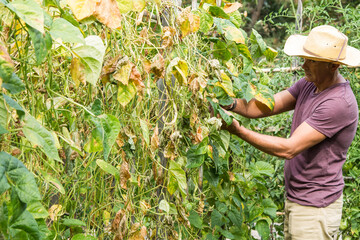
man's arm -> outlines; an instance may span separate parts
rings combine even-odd
[[[245,141],[262,151],[269,154],[287,159],[291,159],[301,152],[319,143],[327,137],[321,133],[313,128],[308,124],[304,122],[294,131],[290,138],[284,138],[272,136],[267,135],[258,133],[248,129],[240,125],[239,122],[234,119],[232,125],[225,127],[225,129],[241,138]]]
[[[274,103],[274,108],[272,111],[265,105],[259,101],[253,99],[248,102],[244,99],[234,99],[237,101],[236,106],[232,111],[241,115],[248,118],[258,118],[265,117],[278,114],[286,111],[293,110],[295,106],[296,100],[286,89],[274,95],[275,105]]]

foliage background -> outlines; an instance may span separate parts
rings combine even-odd
[[[206,97],[216,97],[224,102],[229,94],[218,93],[216,81],[225,82],[221,69],[232,78],[232,91],[239,97],[255,97],[260,95],[248,93],[249,82],[266,86],[269,92],[276,92],[287,88],[303,73],[281,72],[259,73],[254,70],[271,67],[290,67],[294,60],[283,54],[282,49],[286,37],[295,32],[295,1],[244,1],[239,9],[238,27],[247,33],[246,44],[241,43],[241,37],[231,41],[219,24],[212,25],[209,17],[204,21],[200,18],[200,30],[193,29],[195,21],[179,25],[179,13],[189,11],[175,7],[173,2],[146,2],[146,12],[142,12],[141,1],[116,1],[121,4],[122,18],[110,22],[105,16],[112,16],[107,9],[104,16],[99,9],[95,14],[80,21],[67,1],[46,1],[35,3],[47,13],[44,18],[44,34],[39,34],[33,25],[4,6],[8,2],[1,0],[0,4],[1,12],[1,53],[3,75],[7,67],[6,62],[13,62],[12,70],[20,79],[10,86],[6,85],[2,74],[1,125],[8,131],[1,134],[0,148],[4,169],[11,169],[4,164],[8,152],[21,161],[35,178],[38,187],[34,186],[35,182],[12,182],[8,171],[0,170],[0,179],[7,178],[11,188],[0,191],[1,208],[0,229],[4,237],[12,238],[75,239],[144,239],[144,237],[166,239],[190,239],[251,238],[251,230],[257,230],[263,238],[282,239],[282,217],[283,203],[283,160],[264,154],[235,137],[219,131],[210,119]],[[360,48],[360,29],[359,3],[355,1],[319,1],[304,1],[302,33],[306,33],[315,26],[323,24],[334,25],[349,37],[349,45]],[[357,134],[348,154],[348,159],[343,169],[346,182],[342,228],[343,239],[359,239],[360,198],[357,192],[359,188],[359,138]],[[291,112],[270,118],[253,120],[240,119],[249,127],[263,133],[287,137],[290,131]],[[254,48],[261,45],[260,40],[250,42],[253,27],[259,32],[267,45],[277,49],[279,55],[273,62],[265,60],[263,55],[255,57]],[[31,230],[13,226],[25,225],[14,209],[21,204],[37,222]],[[354,93],[359,98],[359,70],[344,67],[340,71],[351,82]],[[36,192],[38,188],[40,198],[21,199],[17,186]],[[248,46],[252,55],[252,64],[245,63],[239,47],[244,45]],[[55,20],[61,18],[70,23],[59,27],[54,27]],[[89,48],[80,47],[88,36],[99,36],[88,39]],[[258,17],[252,19],[259,4],[263,4]],[[232,60],[222,52],[224,42]],[[129,12],[129,4],[140,4]],[[214,66],[212,59],[218,59],[220,66]],[[16,101],[19,105],[7,100],[6,95]],[[35,4],[24,0],[14,3]],[[254,69],[245,74],[247,65]],[[161,21],[165,14],[169,22]],[[7,51],[12,60],[5,59]],[[166,79],[163,84],[157,79]],[[232,216],[233,211],[240,219]]]

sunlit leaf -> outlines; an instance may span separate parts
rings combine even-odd
[[[84,150],[89,153],[96,152],[103,150],[103,145],[102,141],[103,135],[98,131],[100,130],[93,130],[89,139],[85,144],[84,146]]]
[[[182,33],[183,38],[184,37],[191,33],[193,33],[199,30],[200,26],[200,16],[197,15],[192,12],[190,7],[187,7],[180,13],[177,19],[177,22],[179,26]]]
[[[120,12],[124,14],[132,10],[133,10],[133,0],[116,0],[119,8]]]
[[[87,235],[80,233],[75,235],[70,239],[73,240],[97,240],[97,238],[91,235]]]
[[[121,83],[118,83],[118,92],[117,99],[120,104],[124,107],[135,97],[137,91],[135,86],[133,82],[131,82],[127,85],[125,85]]]
[[[146,1],[144,0],[133,0],[133,9],[131,10],[138,12],[142,12],[144,9],[146,5]]]
[[[84,67],[86,81],[94,85],[95,86],[99,78],[101,72],[105,51],[105,47],[100,37],[92,35],[85,38],[86,45],[79,45],[72,49],[78,57],[79,56]]]
[[[119,120],[115,116],[108,114],[105,114],[101,115],[96,118],[91,118],[91,122],[96,126],[97,131],[99,131],[101,138],[102,146],[103,144],[104,157],[105,161],[108,157],[111,149],[114,144],[117,137],[120,131],[120,124]]]
[[[271,110],[273,109],[275,103],[274,101],[273,94],[271,90],[265,86],[261,84],[257,84],[257,86],[254,86],[256,85],[250,83],[246,91],[246,98],[248,101],[253,98],[254,98],[265,105]]]
[[[237,2],[233,3],[226,3],[224,7],[224,12],[228,14],[238,10],[241,6],[242,8],[242,4],[240,3]]]
[[[175,178],[177,184],[181,192],[185,195],[186,195],[187,184],[185,171],[184,171],[178,163],[174,161],[170,161],[169,166],[169,175]]]
[[[124,85],[128,85],[131,72],[132,68],[132,65],[129,61],[128,63],[124,65],[114,73],[113,78],[118,81],[119,81]]]
[[[109,27],[109,28],[116,29],[120,28],[121,24],[121,13],[120,11],[116,0],[102,0],[95,6],[95,11],[93,15],[102,23]]]
[[[267,48],[264,53],[265,57],[266,57],[267,61],[273,61],[277,55],[279,53],[276,50],[270,47],[267,47]]]
[[[200,23],[199,30],[204,33],[207,34],[211,28],[213,24],[213,17],[209,14],[206,12],[201,12],[200,17]]]
[[[274,174],[274,167],[270,163],[262,161],[257,161],[259,162],[253,163],[251,164],[249,168],[250,172],[253,176],[259,176],[264,175],[270,177]]]
[[[225,29],[225,36],[228,40],[233,41],[235,41],[237,43],[245,44],[245,38],[243,34],[239,29],[235,27],[230,26],[223,29]]]
[[[168,71],[169,73],[171,72],[180,83],[180,84],[187,85],[188,67],[187,62],[177,57],[171,61],[168,67]]]
[[[28,114],[26,114],[24,119],[24,123],[23,132],[27,139],[34,145],[35,145],[39,146],[44,153],[50,158],[58,161],[62,163],[55,145],[55,141],[52,134],[39,123],[35,118]]]
[[[41,203],[40,201],[33,201],[28,204],[26,209],[30,212],[35,219],[47,218],[49,215],[48,211],[45,208]]]
[[[66,20],[62,18],[58,18],[53,21],[50,31],[50,33],[53,39],[61,39],[63,42],[68,43],[80,43],[85,44],[85,41],[83,36],[80,30],[72,24]]]
[[[231,79],[225,74],[227,73],[221,72],[221,81],[216,82],[215,86],[218,86],[224,89],[227,94],[231,97],[235,97],[235,94],[233,92],[233,88]]]
[[[102,0],[68,0],[66,1],[77,20],[79,20],[79,21],[90,16],[94,13],[96,6],[96,4],[100,2]]]
[[[42,34],[44,34],[44,14],[43,10],[37,2],[33,0],[15,0],[10,3],[5,4],[8,8],[14,12],[21,19],[28,25],[40,32]]]

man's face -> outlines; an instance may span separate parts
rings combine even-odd
[[[305,72],[305,79],[306,81],[315,83],[315,84],[323,82],[331,73],[331,63],[312,60],[308,59],[304,59],[304,63],[302,66]]]

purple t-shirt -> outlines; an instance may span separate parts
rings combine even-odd
[[[319,93],[315,93],[316,87],[313,83],[308,82],[303,77],[287,90],[296,98],[296,103],[291,130],[291,135],[301,123],[305,122],[318,131],[326,136],[326,139],[314,146],[302,152],[290,160],[286,160],[284,165],[285,183],[285,189],[289,200],[305,206],[325,207],[332,203],[341,196],[344,183],[342,173],[342,167],[346,159],[346,155],[349,147],[355,135],[358,122],[358,108],[356,99],[351,89],[349,82],[341,83],[332,86]]]

